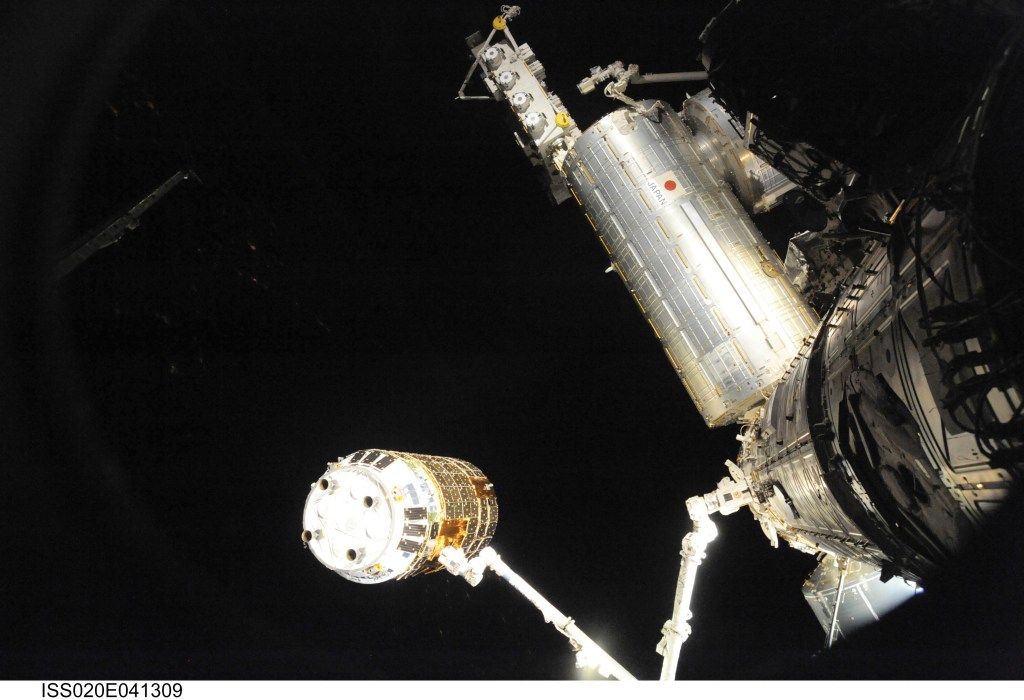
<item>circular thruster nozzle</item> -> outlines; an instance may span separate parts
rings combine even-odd
[[[510,91],[517,81],[517,76],[514,72],[505,70],[498,74],[496,78],[496,82],[501,89],[506,92]]]
[[[525,112],[531,103],[532,101],[532,97],[529,93],[523,92],[518,92],[509,100],[514,110],[519,113]]]
[[[497,523],[498,508],[492,485],[479,469],[464,460],[379,450],[363,450],[329,465],[327,471],[312,485],[304,508],[302,540],[319,561],[346,579],[362,583],[375,583],[407,577],[441,568],[436,558],[446,545],[461,548],[469,558],[489,543]]]

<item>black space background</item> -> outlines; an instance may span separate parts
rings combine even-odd
[[[656,678],[661,660],[653,651],[672,603],[687,497],[710,490],[735,452],[734,429],[706,430],[618,277],[604,274],[606,256],[574,206],[550,207],[495,104],[452,100],[469,63],[463,37],[488,25],[498,6],[487,3],[216,2],[38,3],[15,6],[3,23],[3,200],[3,524],[1,668],[2,677],[329,678],[579,678],[569,646],[526,602],[493,577],[474,589],[444,573],[376,587],[348,583],[318,564],[298,540],[305,492],[329,460],[368,446],[455,456],[478,464],[496,485],[502,517],[493,544],[506,561],[639,677]],[[816,654],[823,636],[799,590],[814,560],[787,548],[774,552],[746,512],[724,518],[697,585],[692,637],[682,651],[681,678],[1020,678],[1022,671],[1019,508],[954,571],[887,621],[828,654]],[[601,95],[580,96],[573,86],[595,64],[621,59],[648,71],[697,70],[698,35],[720,2],[652,2],[627,13],[622,3],[537,3],[510,25],[548,67],[548,81],[584,127],[612,107]],[[181,167],[193,167],[205,184],[185,182],[145,214],[140,227],[88,261],[49,294],[34,282],[58,247],[125,208]],[[683,87],[665,86],[639,93],[681,102]]]

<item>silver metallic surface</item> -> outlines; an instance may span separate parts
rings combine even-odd
[[[712,98],[710,90],[704,90],[683,102],[682,114],[710,168],[715,174],[728,182],[749,212],[755,214],[767,211],[774,207],[785,193],[796,188],[796,184],[751,152],[744,144],[744,129],[722,106]]]
[[[807,408],[807,397],[819,388],[808,379],[813,343],[807,343],[795,359],[793,365],[766,405],[760,424],[760,438],[749,443],[745,452],[747,458],[743,464],[753,491],[760,496],[761,506],[752,506],[764,525],[769,524],[791,544],[812,551],[824,550],[838,556],[871,561],[880,567],[884,554],[836,499],[815,450]]]
[[[844,638],[861,628],[876,622],[920,591],[916,584],[897,577],[882,583],[880,570],[867,564],[853,560],[847,562],[848,571],[840,569],[834,557],[825,558],[809,576],[803,586],[803,595],[824,630],[829,630],[834,618],[836,639]],[[841,590],[838,606],[837,595]]]
[[[782,265],[728,187],[712,172],[692,135],[678,115],[659,104],[645,103],[655,118],[645,118],[626,108],[603,117],[578,139],[565,162],[564,171],[589,220],[673,365],[709,427],[732,423],[766,397],[801,344],[817,324],[814,314],[781,273]]]
[[[982,363],[989,337],[984,327],[942,311],[943,305],[955,303],[958,310],[971,308],[968,300],[983,290],[982,279],[962,242],[959,219],[929,208],[918,217],[921,250],[904,252],[895,268],[890,248],[878,241],[868,244],[865,259],[849,279],[813,343],[804,348],[767,404],[744,449],[743,469],[760,501],[753,507],[764,527],[797,546],[855,559],[900,575],[924,576],[941,562],[961,551],[967,538],[1010,493],[1013,474],[993,464],[963,419],[950,419],[957,385],[976,385],[991,370]],[[992,429],[1011,419],[1022,403],[1016,386],[994,382],[982,397]],[[949,317],[960,335],[935,342],[934,319]],[[971,353],[978,358],[974,364],[961,362],[960,376],[938,370]]]

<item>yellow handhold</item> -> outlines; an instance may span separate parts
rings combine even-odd
[[[506,20],[502,16],[498,16],[493,19],[492,26],[495,30],[501,31],[506,28],[507,24]]]
[[[563,129],[568,128],[571,122],[569,115],[565,112],[558,112],[555,117],[555,121],[556,125]]]

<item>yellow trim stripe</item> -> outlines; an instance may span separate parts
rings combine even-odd
[[[712,311],[718,321],[726,334],[731,336],[731,332],[724,322],[716,307],[712,307]]]
[[[621,158],[610,141],[605,136],[604,140],[608,148],[614,157],[618,162]]]
[[[752,375],[756,374],[754,369],[747,357],[736,340],[734,338],[733,344],[737,352],[744,362]]]
[[[709,299],[708,295],[700,281],[695,275],[693,280],[698,289],[703,296],[705,300]]]
[[[685,269],[689,269],[689,265],[682,252],[677,246],[673,246],[673,249],[676,255],[680,260],[684,266]]]
[[[633,186],[636,186],[636,181],[630,173],[626,161],[621,163],[622,168]]]
[[[643,314],[644,313],[646,316],[646,310],[644,306],[639,299],[634,290],[632,293],[634,299]]]

